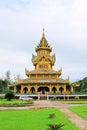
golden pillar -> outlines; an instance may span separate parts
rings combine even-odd
[[[28,93],[30,93],[30,86],[28,86],[27,89],[28,89]]]
[[[63,88],[64,89],[63,94],[67,93],[66,92],[66,85],[64,85]]]
[[[16,93],[16,86],[14,86],[14,93]]]
[[[60,86],[56,85],[57,93],[59,93],[59,87]]]
[[[33,88],[35,88],[35,93],[38,93],[38,86],[37,85]]]
[[[73,93],[73,86],[71,86],[71,93]]]
[[[22,95],[23,91],[24,88],[22,84],[21,89],[21,93]]]
[[[49,92],[52,93],[52,86],[50,84],[49,88]]]

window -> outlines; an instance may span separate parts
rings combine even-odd
[[[39,65],[39,68],[43,69],[47,69],[48,67],[48,65]]]

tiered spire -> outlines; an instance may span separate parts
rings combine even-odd
[[[48,43],[45,37],[44,31],[44,27],[43,29],[42,37],[40,41],[40,42],[37,47],[36,50],[36,52],[40,50],[45,50],[43,49],[48,50],[49,50],[51,53],[52,49]]]

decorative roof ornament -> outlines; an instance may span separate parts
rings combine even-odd
[[[43,30],[42,36],[44,37],[45,36],[44,31],[44,27]]]
[[[47,41],[45,37],[44,28],[43,29],[42,37],[40,41],[40,42],[36,48],[36,52],[38,52],[40,50],[49,50],[51,53],[52,49]]]

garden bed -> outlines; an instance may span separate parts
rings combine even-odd
[[[0,99],[0,107],[20,107],[29,106],[33,105],[33,101],[28,101],[18,100],[14,100],[8,101],[5,99]]]

